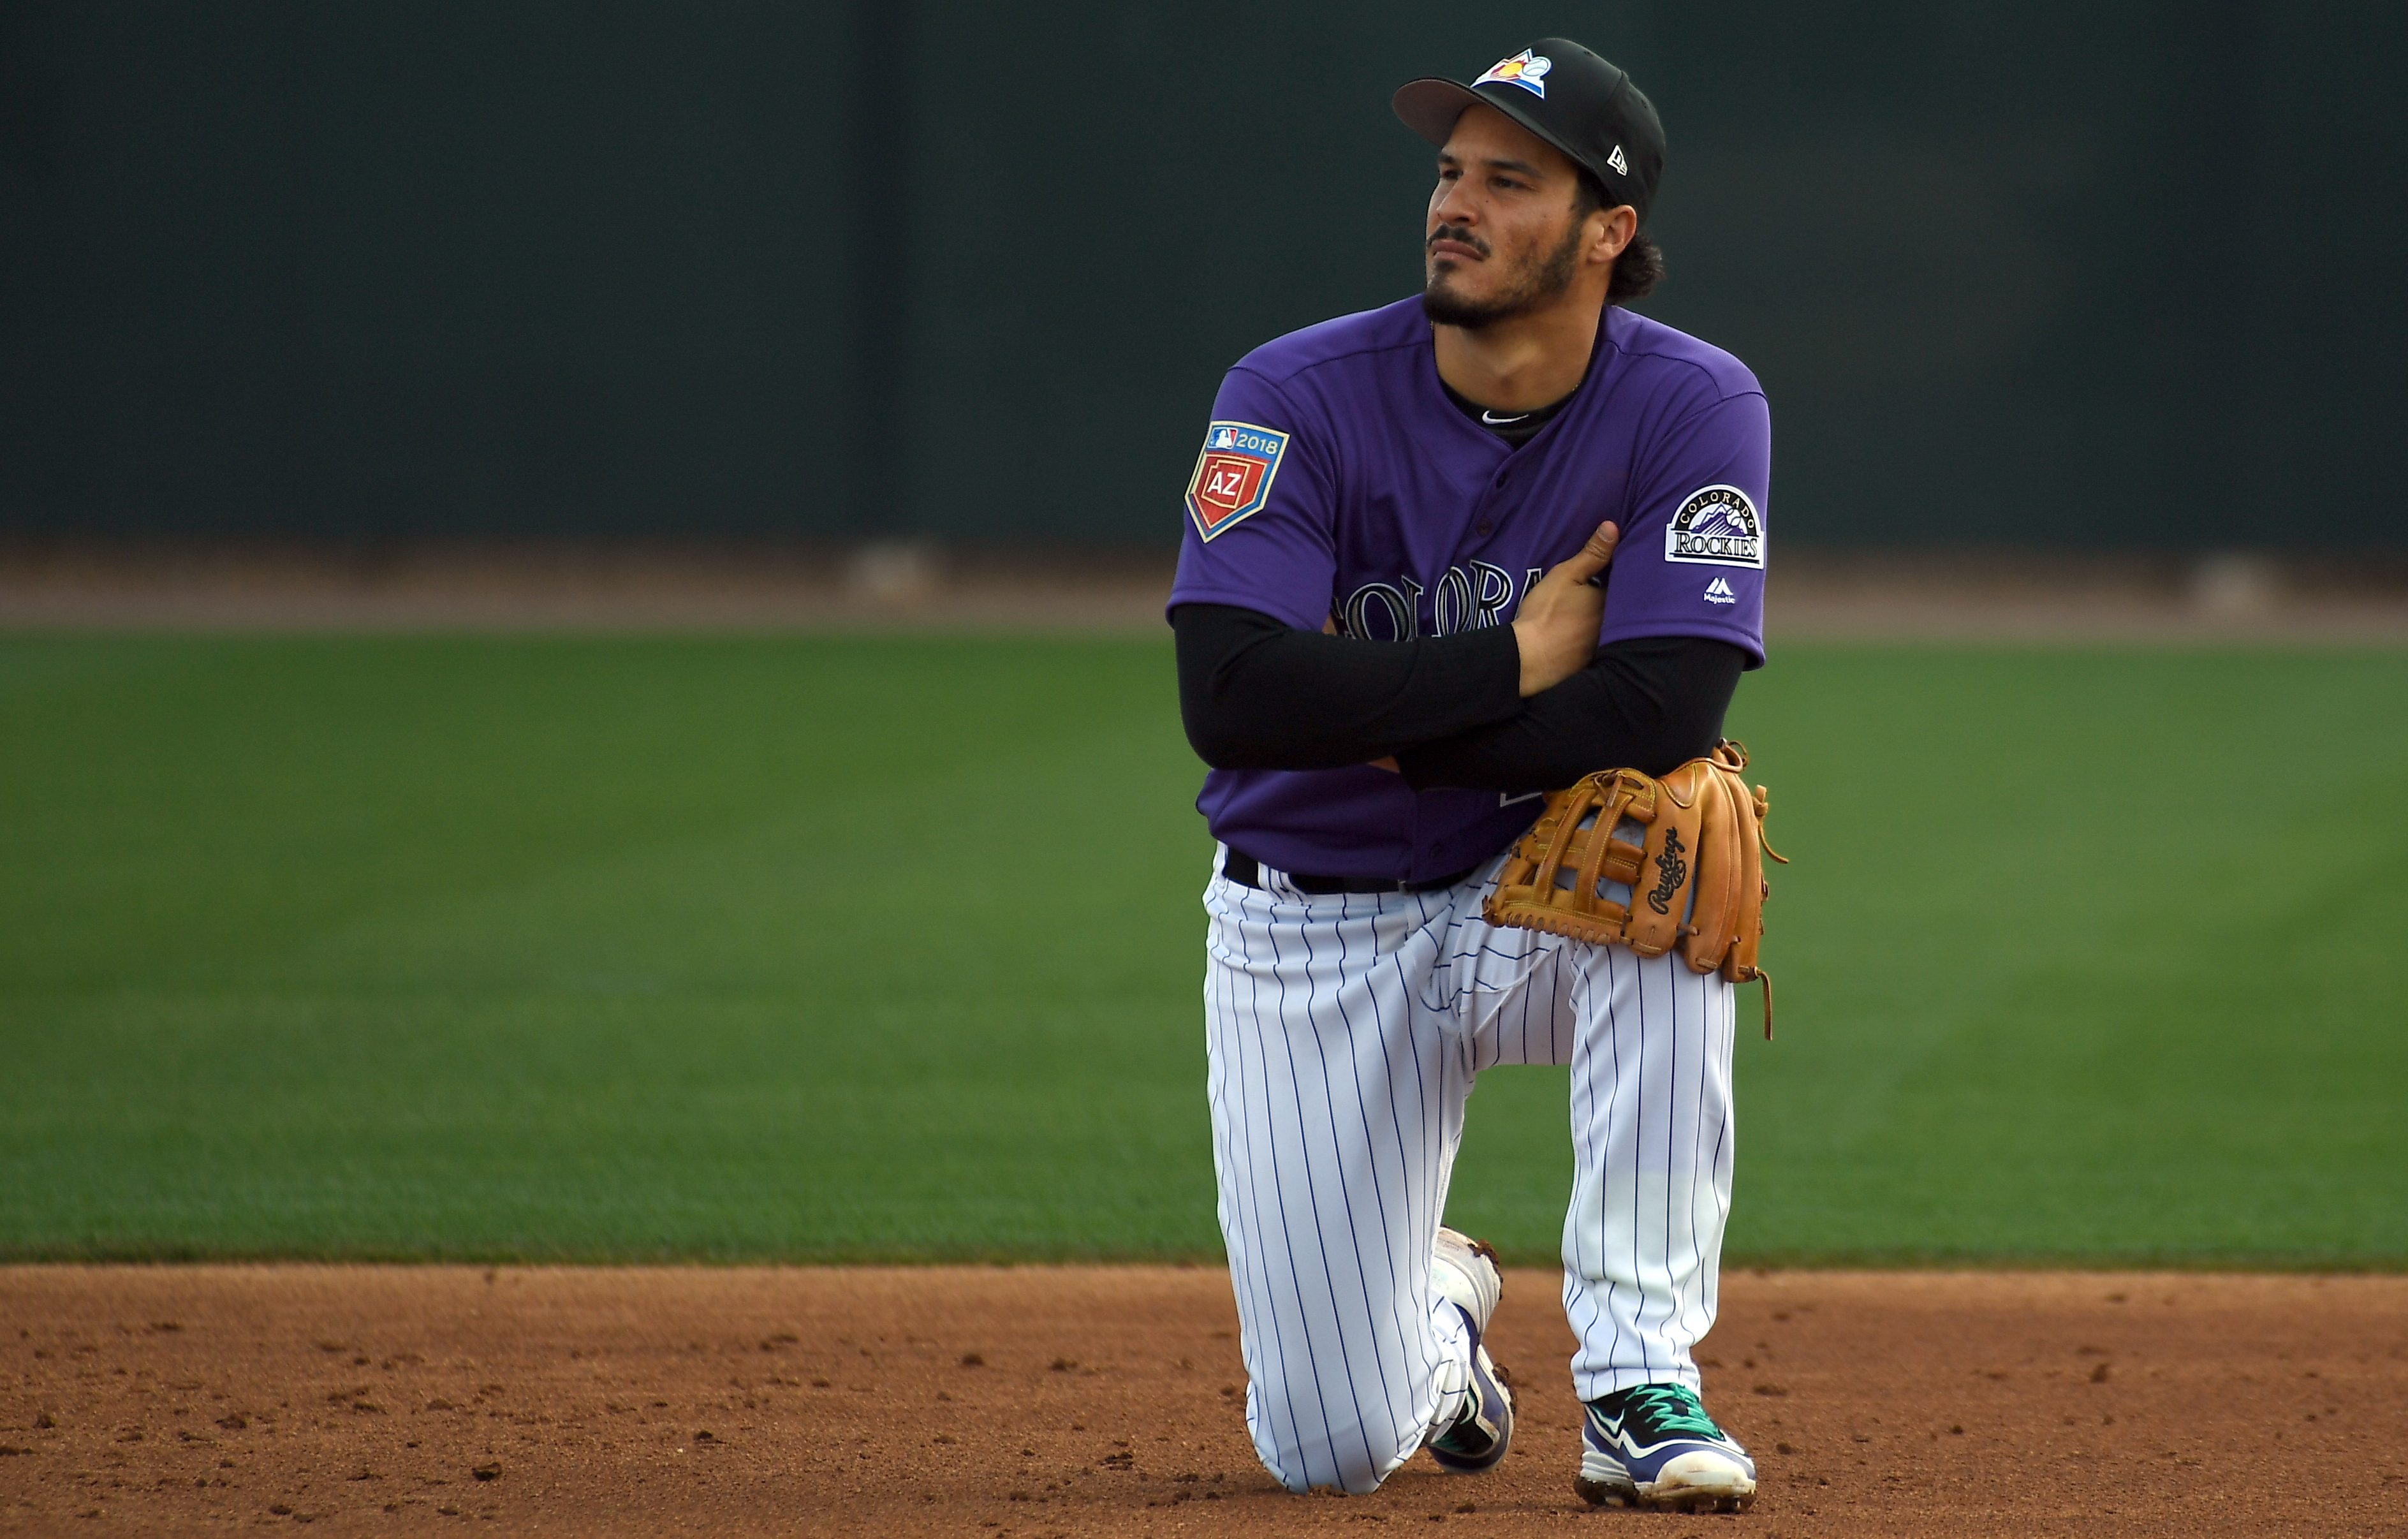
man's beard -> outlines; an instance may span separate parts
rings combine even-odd
[[[1583,227],[1576,223],[1554,251],[1527,265],[1505,291],[1483,301],[1469,300],[1442,287],[1449,275],[1432,272],[1421,301],[1426,318],[1434,324],[1475,330],[1530,311],[1564,294],[1575,276]],[[1445,237],[1476,243],[1469,232],[1443,225],[1428,240]]]

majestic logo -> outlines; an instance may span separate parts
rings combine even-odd
[[[1286,433],[1240,422],[1214,422],[1209,425],[1207,437],[1185,495],[1186,506],[1201,538],[1208,541],[1265,506],[1290,436]]]
[[[1526,48],[1519,53],[1497,63],[1472,82],[1475,87],[1488,83],[1509,83],[1522,88],[1543,99],[1546,93],[1544,78],[1553,69],[1552,60],[1545,56],[1536,56]]]
[[[1622,147],[1617,143],[1613,148],[1607,160],[1608,165],[1617,173],[1626,176],[1629,175],[1629,168]]]
[[[1659,883],[1647,896],[1647,905],[1658,914],[1669,915],[1670,900],[1679,891],[1687,875],[1688,866],[1682,856],[1686,851],[1676,831],[1668,827],[1662,850],[1655,862],[1659,871]]]
[[[1765,540],[1758,513],[1746,493],[1733,485],[1716,484],[1698,489],[1685,499],[1667,526],[1665,554],[1667,561],[1722,565],[1761,569],[1765,567]]]
[[[1737,603],[1737,597],[1725,579],[1717,576],[1709,583],[1702,596],[1706,602],[1720,605],[1733,605]]]

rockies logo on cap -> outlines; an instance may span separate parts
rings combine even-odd
[[[1478,77],[1473,87],[1492,82],[1507,82],[1520,87],[1543,99],[1546,93],[1544,79],[1553,67],[1553,61],[1545,56],[1535,55],[1531,50],[1526,49],[1519,53],[1500,61]]]

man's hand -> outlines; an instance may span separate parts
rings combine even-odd
[[[1520,696],[1532,697],[1567,679],[1588,663],[1597,647],[1605,598],[1604,591],[1591,582],[1608,568],[1619,538],[1619,527],[1611,520],[1599,525],[1578,554],[1549,569],[1526,595],[1512,624],[1520,653]]]

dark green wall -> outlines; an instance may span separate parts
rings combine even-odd
[[[1268,335],[1412,291],[1428,154],[1386,111],[1392,85],[1418,72],[1468,73],[1543,31],[1577,35],[1631,69],[1663,109],[1672,151],[1656,224],[1673,276],[1648,309],[1748,359],[1772,393],[1776,520],[1791,540],[2197,546],[2408,544],[2384,442],[2408,397],[2408,319],[2390,289],[2408,227],[2399,194],[2408,127],[2394,84],[2408,58],[2408,8],[2363,4],[1440,5],[1425,0],[1187,6],[466,4],[152,3],[0,6],[0,533],[834,537],[883,534],[1163,544],[1218,372]]]

